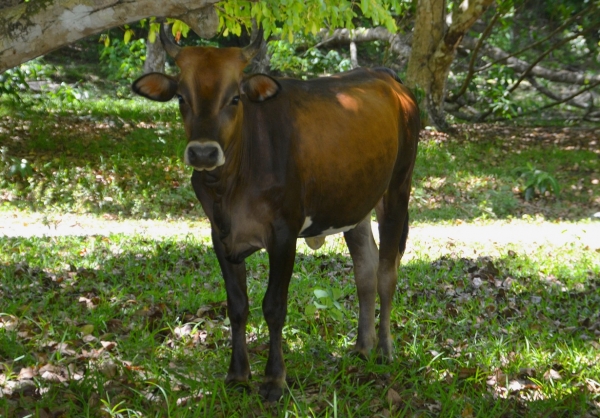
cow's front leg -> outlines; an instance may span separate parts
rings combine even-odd
[[[226,379],[227,384],[233,386],[240,386],[248,390],[248,382],[251,376],[245,335],[249,306],[247,293],[246,272],[245,263],[234,264],[227,261],[224,256],[225,252],[223,245],[216,232],[213,229],[213,244],[222,272],[224,278],[227,296],[227,303],[228,315],[231,325],[232,353],[228,373]]]
[[[270,267],[268,287],[263,300],[263,313],[269,329],[270,342],[269,347],[269,354],[265,371],[264,381],[260,388],[260,395],[268,401],[276,401],[282,396],[285,385],[286,372],[282,349],[282,329],[286,318],[288,289],[293,269],[296,247],[296,235],[288,234],[282,234],[268,250]]]

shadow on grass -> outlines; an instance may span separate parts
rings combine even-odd
[[[1,257],[0,374],[4,416],[16,416],[48,414],[104,416],[103,408],[127,414],[186,416],[278,416],[332,416],[334,409],[339,416],[413,415],[426,416],[575,416],[598,410],[600,371],[598,362],[600,311],[600,272],[590,262],[594,253],[569,259],[569,272],[519,254],[473,259],[449,256],[434,260],[415,260],[401,267],[392,320],[398,358],[389,365],[378,364],[375,358],[364,361],[347,355],[355,336],[357,303],[348,256],[330,253],[299,254],[290,290],[285,351],[291,394],[276,405],[263,405],[256,393],[266,362],[268,336],[259,305],[266,287],[267,257],[262,251],[248,259],[248,285],[251,307],[248,329],[248,344],[254,378],[249,395],[224,390],[222,382],[230,356],[224,292],[216,260],[207,243],[194,239],[154,241],[137,237],[97,236],[38,239],[0,238]],[[333,289],[339,308],[315,296],[314,289]],[[316,302],[321,306],[309,317],[305,307]],[[327,309],[339,309],[341,317]]]

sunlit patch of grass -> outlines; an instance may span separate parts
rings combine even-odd
[[[500,127],[495,131],[483,131],[471,136],[452,138],[444,137],[443,141],[438,140],[438,136],[431,136],[421,142],[413,179],[413,192],[411,204],[412,218],[418,221],[434,221],[454,219],[472,220],[477,219],[518,218],[525,214],[529,215],[540,214],[549,218],[576,219],[589,217],[593,212],[599,192],[597,179],[600,175],[600,165],[593,145],[594,135],[591,131],[589,138],[577,138],[570,143],[563,133],[556,133],[556,142],[548,133],[540,132],[538,142],[529,139],[518,142]],[[513,169],[531,164],[555,177],[561,189],[560,195],[549,194],[536,196],[533,202],[524,202],[524,186]],[[535,139],[535,134],[527,134],[523,136]]]
[[[290,394],[276,405],[264,405],[256,393],[266,362],[268,335],[260,307],[268,269],[266,253],[260,252],[248,258],[248,286],[251,302],[248,341],[253,378],[249,395],[226,389],[223,383],[230,354],[224,290],[216,260],[206,238],[187,237],[152,240],[139,236],[112,235],[107,237],[0,238],[0,296],[2,301],[0,323],[1,388],[6,402],[2,414],[9,415],[47,407],[71,416],[94,415],[101,409],[136,411],[144,416],[169,413],[173,416],[366,416],[414,414],[429,416],[537,416],[556,411],[572,416],[598,410],[600,371],[598,363],[600,308],[600,254],[578,243],[522,249],[511,245],[485,257],[473,256],[477,246],[460,248],[434,243],[415,243],[401,267],[392,320],[397,356],[392,364],[378,364],[374,357],[365,361],[347,355],[357,331],[357,302],[349,257],[341,239],[329,240],[321,250],[312,254],[301,243],[290,291],[288,317],[284,332]],[[306,306],[323,300],[315,297],[315,290],[331,291],[339,303],[341,317],[323,306],[308,316]]]

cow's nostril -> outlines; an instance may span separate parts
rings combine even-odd
[[[188,147],[187,152],[187,163],[193,166],[198,168],[209,167],[214,167],[218,162],[220,155],[220,151],[218,147],[210,145],[206,145],[202,146],[192,146]]]

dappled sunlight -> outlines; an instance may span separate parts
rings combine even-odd
[[[374,399],[369,410],[376,414],[384,409],[444,412],[444,396],[449,390],[466,411],[469,407],[511,411],[515,402],[532,415],[560,407],[573,400],[592,403],[599,390],[600,372],[598,368],[600,253],[580,242],[546,243],[532,247],[462,242],[421,237],[416,226],[401,265],[392,318],[397,357],[391,365],[379,365],[375,358],[363,361],[350,355],[356,334],[358,304],[350,259],[341,234],[329,237],[323,247],[314,253],[300,240],[290,290],[284,349],[290,372],[288,382],[299,404],[324,402],[333,392],[358,409],[364,396]],[[51,399],[68,399],[71,392],[91,405],[103,399],[126,396],[126,407],[146,411],[163,409],[166,396],[155,385],[162,387],[171,404],[193,403],[206,411],[232,411],[240,401],[249,408],[257,407],[256,389],[261,380],[268,350],[268,334],[260,305],[265,289],[269,261],[264,250],[247,258],[250,311],[247,338],[252,372],[251,395],[242,399],[222,386],[231,349],[224,290],[218,265],[207,236],[188,236],[153,238],[141,235],[28,238],[0,238],[1,297],[9,294],[0,317],[1,394],[17,409],[22,396],[41,404]],[[79,407],[67,401],[61,406],[76,415]],[[223,393],[218,402],[211,401],[214,393]]]

